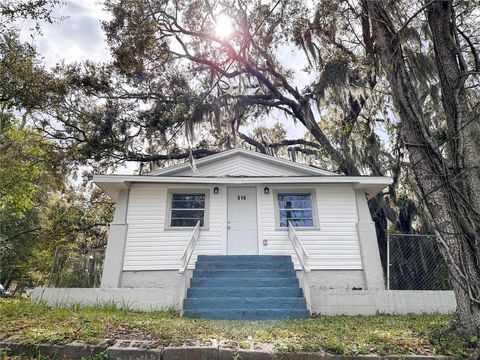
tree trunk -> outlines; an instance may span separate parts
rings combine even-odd
[[[448,266],[457,302],[457,309],[455,314],[456,326],[469,334],[476,335],[480,334],[480,308],[479,304],[480,274],[477,262],[479,235],[472,231],[472,222],[465,215],[449,166],[431,142],[425,129],[426,123],[417,92],[409,76],[402,51],[400,38],[382,2],[374,0],[365,0],[363,4],[367,6],[379,56],[393,95],[393,101],[401,120],[401,137],[408,151],[413,173],[419,192],[419,199],[432,221],[439,243],[441,252]],[[453,148],[448,155],[461,159],[463,154],[458,154],[458,149]]]
[[[466,65],[460,50],[455,21],[455,16],[452,1],[436,1],[427,3],[427,18],[433,41],[436,62],[442,94],[442,102],[447,125],[447,134],[448,164],[455,180],[454,185],[458,190],[453,194],[464,199],[457,199],[456,211],[458,226],[462,232],[461,236],[462,246],[465,250],[466,258],[462,264],[467,277],[465,287],[469,290],[470,294],[463,291],[458,294],[457,301],[464,310],[456,313],[457,324],[467,323],[470,328],[476,327],[477,335],[480,329],[480,313],[478,302],[471,304],[471,296],[479,300],[480,288],[480,267],[479,263],[480,247],[480,156],[479,148],[480,134],[480,123],[475,114],[469,106],[466,89],[464,85],[466,80]]]
[[[458,184],[476,213],[475,219],[478,230],[480,225],[480,126],[479,113],[472,111],[467,98],[467,92],[464,85],[467,78],[466,71],[466,65],[460,50],[455,21],[455,15],[451,1],[436,1],[428,3],[427,10],[427,18],[433,41],[436,62],[442,94],[442,102],[446,117],[448,141],[447,146],[451,160],[450,165],[458,180]]]

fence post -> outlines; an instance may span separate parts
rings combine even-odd
[[[387,232],[387,270],[387,290],[390,290],[390,234],[391,233]]]
[[[92,269],[93,269],[91,277],[92,277],[92,287],[95,287],[95,283],[97,268],[96,264],[97,266],[96,260],[97,262],[96,255],[96,250],[93,250],[93,254],[92,255],[93,257],[92,262],[93,262]]]
[[[52,287],[52,282],[53,274],[55,267],[57,259],[58,251],[58,247],[56,247],[55,250],[54,255],[50,272],[48,282],[48,286],[51,287]]]

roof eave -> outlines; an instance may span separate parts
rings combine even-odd
[[[217,184],[232,185],[267,184],[352,184],[355,189],[364,189],[370,199],[392,183],[392,179],[388,177],[348,176],[336,175],[338,176],[327,176],[323,175],[315,176],[275,177],[227,177],[223,178],[213,177],[191,177],[157,176],[114,175],[94,175],[93,182],[107,193],[112,199],[116,200],[121,189],[127,189],[131,183],[183,184]]]

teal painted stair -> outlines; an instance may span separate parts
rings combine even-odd
[[[247,255],[235,256],[215,256],[199,255],[197,260],[186,298],[184,300],[183,308],[185,317],[194,317],[210,319],[233,320],[267,320],[290,319],[304,319],[310,316],[303,293],[299,285],[290,256],[251,256]]]

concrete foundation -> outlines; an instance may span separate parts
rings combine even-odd
[[[339,290],[311,288],[311,312],[326,315],[364,315],[387,314],[417,314],[438,312],[439,313],[450,313],[455,310],[456,304],[453,291],[422,291],[384,290]],[[88,305],[93,305],[114,303],[132,310],[145,311],[162,310],[174,307],[180,309],[182,304],[177,302],[173,297],[165,295],[165,289],[158,288],[50,288],[36,287],[32,295],[33,300],[44,301],[50,305],[66,306],[75,304]]]
[[[134,288],[164,288],[167,292],[170,288],[179,286],[182,276],[177,270],[161,270],[157,271],[151,270],[153,271],[123,271],[122,276],[121,287]],[[190,278],[193,271],[187,269]]]
[[[189,280],[193,272],[189,270],[184,274],[180,274],[174,270],[168,271],[123,271],[121,279],[121,288],[131,288],[135,290],[138,288],[152,288],[161,291],[161,297],[166,304],[181,304],[184,296],[185,286],[189,284]],[[187,282],[185,279],[186,276]]]
[[[311,290],[316,289],[329,289],[348,290],[356,288],[357,289],[366,289],[364,275],[362,270],[315,270],[308,273],[308,281]],[[303,284],[302,278],[305,272],[297,271],[297,276],[299,279],[301,284]]]
[[[176,289],[181,285],[182,277],[176,270],[160,270],[158,271],[122,271],[121,282],[120,287],[131,288],[159,288],[164,289],[168,294],[172,289]],[[358,289],[365,289],[366,287],[362,270],[316,270],[309,273],[310,287],[332,289],[347,290],[355,288]],[[302,271],[297,271],[297,276],[301,281],[303,273]],[[192,270],[187,270],[187,279],[191,278]]]

